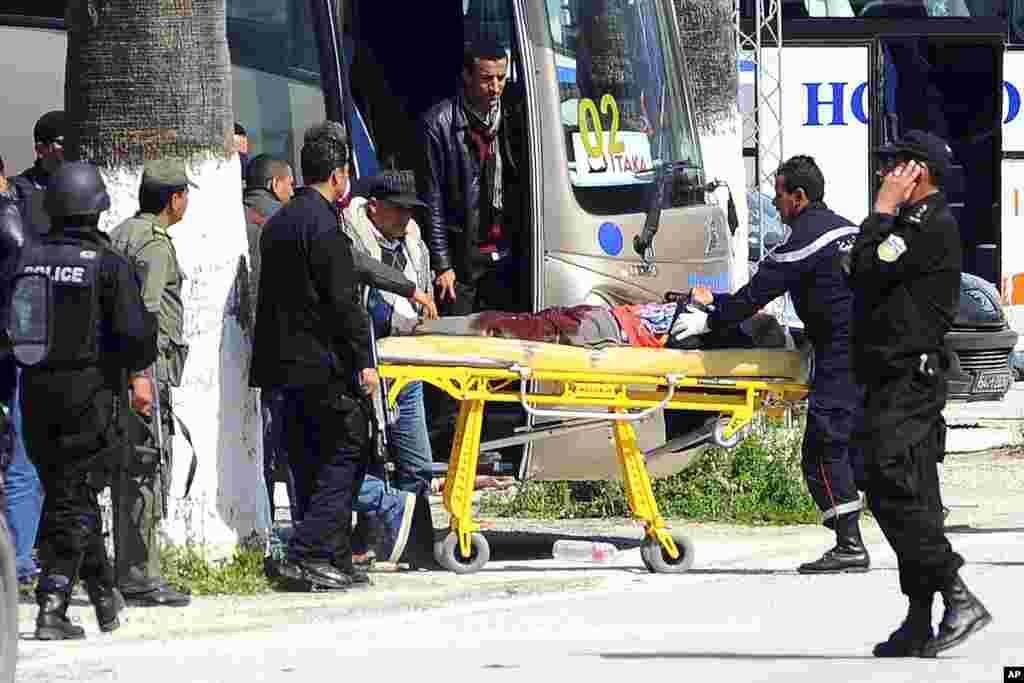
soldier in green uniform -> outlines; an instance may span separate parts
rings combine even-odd
[[[118,478],[113,489],[115,546],[118,587],[130,606],[187,606],[191,598],[168,587],[161,575],[158,535],[160,521],[166,516],[171,468],[173,421],[170,409],[170,387],[179,386],[188,349],[183,334],[182,274],[169,228],[181,221],[187,208],[189,187],[198,187],[186,177],[184,164],[180,161],[158,160],[145,163],[140,190],[140,212],[119,225],[110,234],[113,245],[142,273],[142,294],[146,309],[156,314],[158,323],[157,359],[155,366],[130,377],[133,409],[150,422],[149,442],[136,445],[149,447],[139,449]],[[155,429],[158,411],[163,430],[159,439]],[[154,407],[154,378],[160,410]],[[160,457],[149,455],[155,447]]]

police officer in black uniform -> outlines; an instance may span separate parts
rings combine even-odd
[[[38,470],[45,494],[40,535],[41,576],[37,588],[38,613],[35,634],[40,641],[84,638],[84,629],[71,623],[66,615],[71,593],[78,578],[85,584],[101,630],[110,631],[118,627],[118,601],[114,591],[114,576],[104,545],[97,494],[106,483],[102,474],[123,451],[118,424],[120,398],[126,391],[126,373],[148,367],[156,358],[156,319],[143,305],[138,279],[128,262],[109,247],[109,239],[97,229],[99,215],[110,207],[110,199],[97,169],[88,163],[64,163],[53,175],[45,193],[45,208],[52,220],[51,231],[37,243],[26,245],[15,282],[12,318],[28,319],[46,313],[45,300],[18,296],[21,279],[28,273],[46,274],[49,284],[49,334],[46,356],[31,363],[23,362],[21,401],[24,408],[24,439],[28,453]],[[18,355],[17,325],[12,325],[12,342]]]
[[[883,180],[873,212],[862,225],[847,266],[855,298],[854,356],[856,378],[866,386],[863,420],[855,438],[865,458],[866,484],[869,506],[898,558],[901,591],[910,598],[908,616],[899,628],[873,650],[878,657],[934,656],[969,637],[992,621],[989,612],[969,590],[957,573],[964,563],[945,536],[936,463],[944,454],[946,426],[941,413],[946,401],[944,337],[958,312],[961,269],[961,244],[958,226],[941,191],[953,157],[948,144],[932,134],[912,129],[902,140],[879,150]],[[946,609],[934,638],[931,617],[935,592],[941,592]]]
[[[808,488],[822,515],[822,523],[835,532],[836,544],[819,559],[800,565],[800,573],[833,573],[868,571],[871,561],[862,541],[859,526],[862,504],[855,481],[849,448],[863,392],[854,380],[850,345],[854,298],[841,268],[841,255],[851,248],[859,228],[829,209],[824,202],[825,178],[812,157],[795,155],[777,170],[774,204],[784,222],[792,228],[791,236],[762,261],[751,282],[734,294],[716,294],[696,288],[691,296],[701,303],[712,305],[708,313],[698,310],[678,313],[672,329],[677,341],[702,332],[721,330],[743,321],[780,295],[789,292],[815,354],[806,428],[802,448],[802,466]]]

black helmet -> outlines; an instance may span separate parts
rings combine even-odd
[[[50,179],[44,199],[44,207],[51,218],[99,214],[109,209],[111,202],[104,183],[96,166],[86,162],[66,162],[60,166]]]

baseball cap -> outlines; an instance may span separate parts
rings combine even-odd
[[[947,168],[953,163],[953,152],[945,140],[933,134],[919,130],[910,130],[902,138],[894,141],[875,150],[876,154],[883,156],[895,156],[904,154]]]
[[[161,159],[145,162],[141,185],[158,188],[191,186],[198,189],[199,186],[187,177],[184,162],[170,159]]]
[[[48,112],[39,118],[34,127],[33,133],[35,142],[43,144],[50,144],[54,142],[63,143],[66,131],[66,116],[64,111],[58,110]]]
[[[414,182],[410,183],[408,178],[402,178],[408,173],[398,174],[385,173],[360,179],[353,189],[353,194],[382,201],[400,207],[410,209],[427,208],[426,204],[420,200],[412,189]]]

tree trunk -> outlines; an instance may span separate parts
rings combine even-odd
[[[169,156],[186,158],[213,153],[222,158],[230,157],[231,123],[230,61],[226,39],[225,0],[71,0],[68,9],[68,52],[65,105],[72,123],[68,141],[70,158],[82,158],[107,169],[140,165],[147,159]]]
[[[743,157],[742,122],[737,104],[738,72],[735,28],[733,22],[734,0],[674,0],[682,47],[686,62],[694,118],[700,140],[707,179],[719,178],[727,181],[733,193],[740,225],[733,238],[733,288],[738,287],[748,281],[748,209],[746,199],[747,180]]]
[[[66,104],[70,122],[68,158],[88,160],[100,166],[112,198],[112,208],[104,215],[101,227],[107,231],[137,212],[142,163],[155,158],[184,159],[198,188],[190,189],[190,204],[184,220],[170,230],[184,277],[185,334],[190,350],[181,387],[172,390],[172,408],[190,429],[199,463],[190,501],[181,500],[192,452],[179,430],[174,439],[170,515],[164,527],[173,540],[228,546],[266,522],[262,481],[259,396],[248,387],[251,307],[248,295],[248,251],[241,201],[241,173],[232,140],[231,83],[224,0],[70,0],[67,17],[68,37]]]

